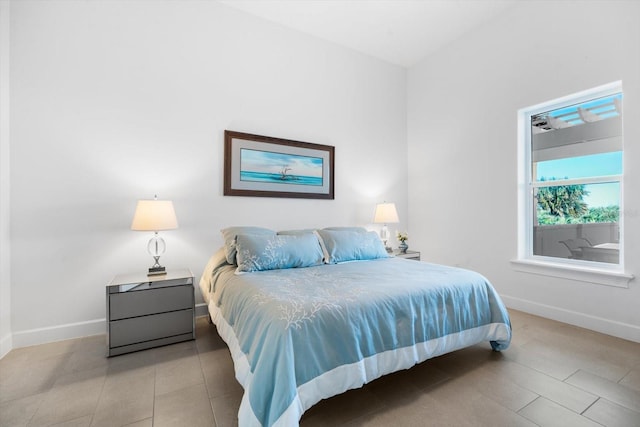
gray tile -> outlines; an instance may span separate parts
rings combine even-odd
[[[204,376],[197,353],[189,349],[175,354],[181,357],[175,357],[162,363],[156,365],[155,395],[164,394],[196,384],[204,383]]]
[[[344,426],[351,427],[386,427],[390,426],[399,427],[411,427],[428,425],[439,426],[449,426],[464,427],[478,426],[479,424],[458,411],[452,413],[445,407],[428,395],[423,393],[410,399],[392,406],[386,406],[379,408],[375,411],[362,415],[348,423]],[[310,423],[304,416],[300,427],[331,426],[331,424],[318,424]]]
[[[456,414],[474,425],[488,426],[492,425],[501,426],[527,426],[534,427],[534,424],[525,418],[485,395],[473,387],[469,387],[470,383],[466,377],[461,377],[453,380],[438,384],[429,390],[429,396],[439,403],[442,409],[446,410],[450,414]]]
[[[60,341],[29,347],[18,349],[19,352],[24,352],[25,356],[25,361],[29,363],[48,359],[54,357],[58,357],[66,354],[70,354],[75,351],[77,344],[83,339],[79,338],[77,339],[73,339]]]
[[[89,427],[91,423],[92,417],[92,415],[89,415],[78,418],[60,423],[52,425],[58,427]]]
[[[560,347],[552,344],[546,344],[544,348],[548,356],[552,358],[557,357],[565,362],[565,364],[572,364],[577,368],[591,372],[597,375],[614,381],[618,381],[627,374],[629,370],[636,362],[626,354],[622,353],[617,353],[617,349],[611,349],[601,343],[603,334],[598,334],[588,333],[589,339],[582,335],[579,341],[560,349]],[[640,352],[640,345],[637,350]],[[584,334],[584,330],[579,330]]]
[[[536,357],[541,356],[551,362],[540,361],[541,371],[560,379],[564,373],[551,371],[548,369],[563,369],[565,373],[572,366],[592,372],[609,379],[616,381],[626,374],[630,368],[637,364],[640,359],[640,343],[635,343],[559,322],[533,316],[510,310],[514,331],[512,344],[527,350],[523,354],[530,357],[526,363],[530,363],[532,368],[536,362]],[[527,338],[519,337],[523,333]],[[555,360],[558,366],[553,366]]]
[[[533,422],[539,426],[544,427],[548,426],[551,427],[559,426],[570,427],[601,427],[600,425],[556,403],[542,397],[540,397],[530,404],[518,412],[520,414]]]
[[[536,399],[540,395],[520,386],[507,377],[502,375],[497,375],[493,369],[483,369],[482,365],[479,368],[470,372],[459,378],[460,379],[467,382],[469,387],[471,387],[480,393],[510,410],[517,411],[521,409]]]
[[[382,407],[386,406],[383,401],[366,387],[355,390],[351,390],[336,396],[321,401],[307,411],[304,415],[305,420],[309,423],[314,423],[322,425],[342,425],[363,415],[378,410]]]
[[[154,393],[155,383],[155,370],[151,368],[140,368],[130,371],[120,372],[107,375],[102,390],[94,415],[92,426],[126,425],[153,416]]]
[[[44,399],[45,393],[28,396],[0,404],[0,426],[26,426],[33,416]]]
[[[200,364],[205,380],[210,399],[211,398],[227,394],[235,394],[243,392],[243,388],[238,382],[235,377],[235,372],[231,356],[228,350],[220,350],[213,352],[208,352],[200,356]]]
[[[211,404],[214,414],[215,421],[217,427],[238,427],[238,412],[242,398],[242,394],[228,394],[218,396],[211,399]]]
[[[50,390],[55,382],[62,373],[62,368],[66,363],[71,354],[68,353],[57,356],[53,356],[46,359],[33,361],[32,363],[24,365],[14,363],[15,360],[10,363],[6,363],[0,370],[0,402],[5,402],[40,393]],[[38,350],[32,349],[32,352]]]
[[[576,369],[583,369],[614,381],[620,380],[629,370],[628,361],[623,361],[618,364],[609,358],[602,358],[597,351],[584,349],[584,345],[581,349],[571,350],[556,344],[535,339],[513,352],[509,352],[508,356],[517,362],[533,368],[561,380],[565,379],[574,373]]]
[[[305,413],[300,421],[303,427],[344,425],[357,426],[390,426],[440,425],[471,426],[518,425],[583,425],[595,422],[608,426],[638,426],[638,394],[640,390],[640,344],[627,341],[520,312],[510,310],[515,338],[510,349],[500,353],[492,352],[487,342],[429,360],[410,369],[385,376],[362,387],[320,402]],[[206,318],[198,318],[196,326],[197,340],[119,356],[106,359],[106,337],[101,335],[13,350],[0,361],[0,426],[45,425],[88,426],[95,425],[146,427],[172,425],[238,426],[237,414],[243,392],[235,377],[233,363],[227,346]]]
[[[92,370],[97,368],[108,367],[109,363],[109,359],[107,359],[106,355],[102,353],[91,353],[78,352],[71,354],[61,371],[65,374],[84,371],[88,370]]]
[[[107,352],[107,340],[105,334],[96,334],[98,335],[87,336],[79,339],[74,349],[75,352],[93,352],[100,353],[106,356]]]
[[[589,361],[594,365],[601,361],[616,366],[624,367],[630,369],[640,361],[640,343],[634,343],[585,329],[556,322],[556,327],[549,329],[544,329],[544,334],[540,336],[540,341],[545,342],[549,347],[563,348],[566,355],[575,355],[581,361]],[[610,377],[601,372],[601,376]]]
[[[214,351],[227,348],[227,346],[223,339],[218,334],[214,326],[206,324],[206,326],[202,325],[196,327],[196,331],[197,337],[196,344],[200,355],[209,351]]]
[[[431,359],[425,362],[434,366],[443,372],[453,377],[457,377],[485,366],[490,366],[494,363],[500,362],[505,359],[505,355],[501,352],[493,352],[488,342],[466,348]]]
[[[109,360],[107,356],[106,336],[104,334],[81,338],[75,343],[73,351],[63,369],[63,373],[71,373],[103,367],[109,365]]]
[[[407,371],[405,376],[409,382],[419,389],[423,389],[431,387],[434,385],[452,378],[450,375],[437,368],[435,364],[430,359],[413,367]]]
[[[155,370],[155,354],[150,350],[124,354],[108,358],[107,371],[110,374],[125,373],[129,373],[141,370]]]
[[[582,415],[598,423],[608,427],[636,427],[640,425],[640,413],[626,408],[609,401],[605,399],[601,398],[593,405]]]
[[[619,383],[620,384],[638,391],[640,391],[640,365],[634,369],[630,371],[627,375],[620,380]]]
[[[491,365],[490,369],[515,383],[519,386],[559,404],[577,413],[581,413],[597,400],[597,395],[595,395],[572,385],[563,382],[530,368],[508,361],[509,362]]]
[[[593,331],[576,327],[572,327],[575,329],[566,338],[566,342],[572,343],[576,350],[581,350],[588,354],[592,354],[602,360],[608,360],[616,364],[632,367],[640,363],[640,343],[633,342]]]
[[[212,427],[216,426],[210,401],[204,384],[199,384],[155,397],[153,427],[165,427],[169,426]]]
[[[153,396],[155,384],[155,369],[151,368],[142,368],[129,371],[114,373],[107,373],[104,385],[100,398],[100,403],[110,403],[138,395],[148,395]]]
[[[155,363],[159,364],[176,360],[181,359],[189,355],[197,355],[197,346],[195,341],[191,340],[189,341],[185,341],[170,345],[154,348],[147,351],[153,355]]]
[[[153,415],[153,410],[154,402],[153,395],[149,396],[135,396],[126,400],[122,400],[116,403],[108,404],[100,404],[97,409],[92,418],[91,427],[108,427],[116,425],[122,426],[134,423],[146,419],[150,419]]]
[[[128,424],[122,427],[153,427],[153,420],[152,418],[148,418],[146,419],[129,424]]]
[[[539,341],[536,339],[531,339],[527,344],[520,346],[511,346],[505,353],[506,359],[531,368],[562,381],[572,374],[576,372],[576,365],[570,360],[565,360],[563,352],[560,348],[556,355],[552,355],[553,351],[539,351],[538,345]]]
[[[411,398],[411,397],[422,393],[421,389],[417,387],[413,381],[417,375],[418,372],[427,377],[424,381],[417,380],[423,387],[427,387],[427,380],[432,385],[445,380],[447,377],[442,373],[443,377],[436,376],[438,371],[434,368],[432,372],[436,373],[433,377],[429,377],[425,368],[418,370],[415,367],[411,369],[387,375],[377,379],[363,386],[378,398],[386,405],[393,405]]]
[[[512,345],[524,345],[534,339],[538,339],[542,336],[546,335],[551,331],[552,331],[562,324],[553,320],[544,318],[530,314],[510,309],[509,313],[513,332],[512,337]]]
[[[580,370],[566,380],[566,382],[594,394],[602,397],[612,402],[637,412],[640,412],[640,391],[638,391],[611,381],[588,372]]]
[[[80,372],[59,377],[36,412],[29,425],[40,425],[60,423],[93,414],[95,410],[105,379],[104,369]]]

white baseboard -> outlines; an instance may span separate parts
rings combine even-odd
[[[500,296],[507,307],[528,313],[584,328],[636,342],[640,342],[640,326],[629,324],[574,311],[504,295]]]
[[[24,347],[69,339],[102,334],[106,333],[106,318],[75,323],[28,330],[19,332],[15,332],[0,340],[0,359],[13,348]],[[209,315],[206,303],[200,303],[195,306],[196,317]]]
[[[13,337],[11,333],[10,333],[0,339],[0,359],[1,359],[8,353],[13,349]]]
[[[34,329],[13,333],[13,347],[17,348],[76,338],[101,334],[106,333],[106,318],[81,322]]]

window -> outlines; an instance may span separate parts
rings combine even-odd
[[[523,109],[519,111],[520,152],[519,237],[519,259],[536,261],[565,267],[617,271],[623,271],[623,225],[621,220],[623,179],[622,88],[619,82]]]

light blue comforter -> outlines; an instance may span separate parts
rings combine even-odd
[[[467,270],[397,258],[383,259],[304,268],[255,272],[235,276],[233,266],[223,266],[214,271],[209,302],[210,312],[220,334],[230,347],[238,378],[245,391],[239,414],[240,426],[257,425],[297,425],[304,411],[320,400],[360,386],[382,375],[412,366],[429,358],[483,341],[490,341],[494,351],[508,348],[511,336],[508,313],[492,285],[482,275]]]

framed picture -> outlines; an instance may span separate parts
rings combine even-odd
[[[328,199],[334,199],[334,147],[330,146],[270,137],[225,130],[224,167],[224,195],[241,196]]]

